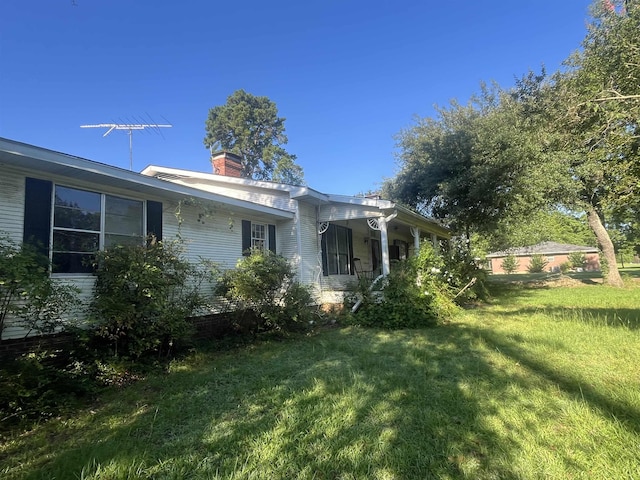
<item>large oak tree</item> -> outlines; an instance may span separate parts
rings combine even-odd
[[[529,74],[518,81],[515,88],[510,91],[484,89],[478,100],[464,107],[456,104],[439,112],[439,118],[422,120],[399,135],[401,169],[396,177],[387,183],[386,188],[396,198],[445,220],[459,230],[485,232],[499,227],[500,223],[524,218],[536,210],[557,207],[585,213],[609,268],[605,272],[605,281],[613,286],[622,284],[616,265],[613,245],[607,230],[607,216],[637,217],[640,204],[640,163],[638,157],[640,133],[640,8],[637,1],[615,2],[595,2],[592,11],[593,19],[581,50],[568,59],[567,69],[552,76]]]

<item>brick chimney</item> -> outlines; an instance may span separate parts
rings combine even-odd
[[[214,174],[232,177],[242,177],[242,170],[241,157],[235,154],[224,151],[213,153],[211,160]]]

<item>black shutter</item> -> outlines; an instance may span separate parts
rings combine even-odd
[[[268,247],[271,252],[275,254],[276,252],[276,226],[272,224],[268,224]]]
[[[250,253],[251,243],[251,221],[246,220],[242,220],[242,255],[247,257]]]
[[[322,234],[321,239],[322,261],[322,266],[323,274],[324,276],[328,276],[328,269],[327,246],[327,234],[329,231],[329,229]],[[328,227],[331,228],[331,225]]]
[[[147,222],[146,230],[147,236],[154,235],[157,241],[161,241],[163,233],[162,228],[162,203],[155,201],[147,200]]]
[[[51,227],[51,207],[53,184],[51,181],[37,179],[27,177],[25,184],[25,196],[23,230],[23,242],[33,245],[43,254],[48,257]]]
[[[352,231],[351,229],[347,229],[348,235],[348,250],[350,262],[351,262],[350,267],[350,274],[353,275],[355,274],[355,269],[353,263],[353,240]]]

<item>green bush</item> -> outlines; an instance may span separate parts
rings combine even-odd
[[[501,264],[502,269],[508,274],[511,274],[517,271],[519,266],[519,262],[516,256],[512,254],[508,254],[504,259]]]
[[[309,288],[299,283],[295,278],[295,273],[292,266],[284,257],[259,249],[254,249],[249,256],[239,259],[235,269],[224,272],[216,287],[217,293],[228,300],[238,315],[246,317],[248,312],[253,312],[258,322],[253,327],[253,333],[262,330],[298,330],[308,328],[317,315],[312,294]]]
[[[96,254],[96,294],[91,306],[91,314],[97,336],[107,340],[113,355],[121,357],[138,358],[153,352],[159,355],[167,355],[174,349],[184,344],[191,336],[191,325],[187,318],[208,304],[210,298],[203,294],[204,283],[213,282],[216,270],[210,264],[199,268],[189,263],[183,256],[182,244],[178,241],[172,242],[161,242],[151,241],[145,246],[130,245],[114,247]]]
[[[64,314],[78,304],[78,289],[72,286],[62,284],[50,278],[50,268],[49,259],[40,253],[33,247],[27,244],[19,245],[9,239],[6,235],[1,235],[0,240],[0,337],[4,330],[8,319],[12,317],[12,325],[23,327],[26,337],[32,333],[43,334],[52,333],[64,325]]]
[[[548,263],[546,259],[543,255],[539,254],[533,254],[527,269],[529,273],[539,273],[544,272],[545,268]]]
[[[371,290],[366,283],[359,283],[357,296],[361,299],[361,306],[350,321],[360,325],[394,329],[399,328],[416,328],[435,325],[458,312],[458,307],[453,301],[455,288],[451,284],[453,274],[445,269],[443,257],[435,252],[430,242],[424,242],[418,255],[398,264],[387,277]]]
[[[479,266],[470,249],[469,240],[455,236],[452,240],[441,242],[439,255],[442,259],[442,268],[441,275],[444,281],[449,284],[454,294],[454,301],[459,304],[464,304],[476,300],[483,300],[488,298],[488,292],[486,287],[487,273],[484,269]]]
[[[586,263],[586,257],[584,253],[580,252],[572,252],[569,256],[569,258],[570,266],[575,269],[581,268],[582,269],[585,267]]]
[[[53,351],[34,351],[12,359],[5,359],[0,366],[0,431],[24,422],[50,418],[77,406],[82,398],[94,392],[94,386],[91,376],[87,374],[81,364],[73,360],[69,352]]]

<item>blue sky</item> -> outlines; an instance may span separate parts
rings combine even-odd
[[[447,1],[415,0],[160,1],[140,0],[6,0],[0,3],[0,136],[129,169],[129,144],[126,132],[115,131],[103,138],[106,129],[81,129],[79,125],[105,123],[171,123],[173,128],[133,133],[133,169],[138,171],[151,164],[210,172],[209,153],[203,144],[204,124],[210,107],[223,104],[237,88],[272,99],[285,119],[289,153],[296,154],[309,186],[327,193],[352,194],[372,190],[396,171],[394,135],[413,124],[415,116],[434,116],[434,105],[446,106],[452,98],[464,103],[479,90],[480,81],[495,81],[507,88],[518,77],[544,64],[549,72],[555,71],[585,37],[590,0],[528,0],[516,1],[476,0]]]

